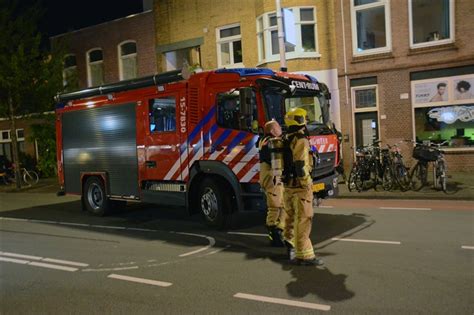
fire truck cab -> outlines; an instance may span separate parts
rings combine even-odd
[[[104,215],[118,205],[127,201],[139,201],[164,205],[184,206],[192,213],[200,212],[210,225],[225,226],[233,212],[247,210],[265,210],[265,202],[258,183],[259,163],[256,143],[266,121],[274,118],[284,127],[284,113],[292,107],[301,107],[307,110],[310,143],[318,148],[319,160],[313,172],[315,194],[319,199],[337,195],[337,174],[335,170],[338,160],[338,146],[336,134],[329,127],[329,93],[326,85],[307,75],[278,72],[268,69],[236,68],[195,73],[185,80],[179,70],[143,78],[126,81],[59,95],[56,116],[58,173],[62,193],[82,195],[83,208],[97,215]]]

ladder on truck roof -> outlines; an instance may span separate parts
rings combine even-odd
[[[184,80],[180,69],[166,72],[145,77],[122,81],[81,90],[62,94],[58,94],[54,99],[59,103],[100,95],[104,95],[115,92],[120,92],[135,89],[151,86],[169,83]]]

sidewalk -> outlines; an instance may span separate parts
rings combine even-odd
[[[448,194],[436,190],[429,186],[425,187],[420,191],[411,191],[401,192],[400,190],[384,191],[382,187],[378,186],[376,191],[372,188],[368,190],[360,192],[355,191],[349,192],[346,184],[339,184],[339,196],[336,198],[357,199],[404,199],[437,200],[474,200],[474,174],[466,172],[464,173],[452,173],[448,179]],[[48,178],[46,179],[40,179],[39,183],[30,187],[22,187],[20,192],[43,193],[56,193],[59,189],[57,178]],[[17,192],[15,185],[0,185],[0,192],[14,193]],[[429,176],[429,181],[432,179]]]
[[[454,173],[448,176],[448,193],[436,190],[432,186],[432,179],[429,175],[428,180],[429,185],[423,188],[419,191],[410,191],[403,192],[397,189],[390,191],[384,191],[380,184],[375,191],[373,188],[360,192],[354,191],[350,192],[348,189],[346,184],[341,184],[342,179],[340,176],[339,195],[337,198],[378,199],[414,199],[437,200],[474,200],[474,174],[468,172],[463,173]]]

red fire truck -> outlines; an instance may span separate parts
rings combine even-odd
[[[302,107],[308,111],[310,142],[319,150],[319,162],[313,173],[315,194],[319,198],[337,195],[337,176],[336,172],[338,145],[335,133],[329,127],[329,93],[326,85],[307,75],[278,72],[268,69],[241,68],[199,72],[184,79],[180,70],[59,95],[56,111],[57,155],[61,193],[81,195],[84,208],[96,215],[104,215],[118,205],[131,200],[158,204],[184,206],[192,213],[201,212],[209,224],[219,226],[227,224],[231,214],[236,211],[265,209],[265,203],[258,183],[259,163],[256,142],[265,122],[274,118],[282,124],[285,112],[292,107]]]

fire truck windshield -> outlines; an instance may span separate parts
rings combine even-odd
[[[267,116],[268,120],[273,119],[277,120],[280,124],[284,125],[284,116],[286,112],[293,108],[302,108],[306,110],[307,114],[307,122],[308,130],[311,131],[325,126],[329,123],[328,110],[324,110],[328,103],[326,99],[322,96],[295,95],[287,96],[268,91],[263,91]]]

